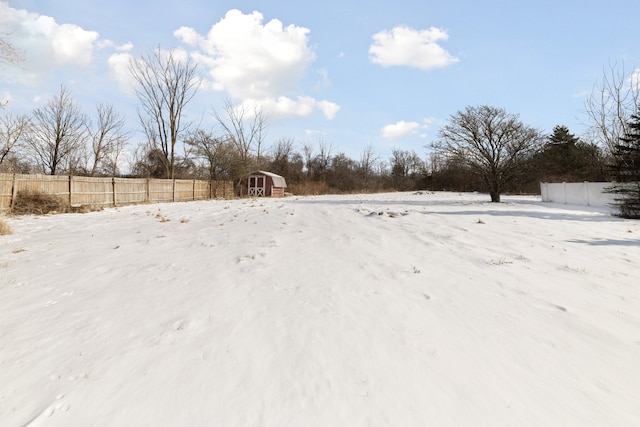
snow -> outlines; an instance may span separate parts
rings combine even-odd
[[[503,204],[488,203],[487,194],[417,193],[248,199],[130,206],[83,214],[14,217],[6,219],[14,233],[0,238],[0,426],[425,426],[637,426],[640,413],[640,223],[612,216],[603,209],[543,203],[537,197],[503,196]]]

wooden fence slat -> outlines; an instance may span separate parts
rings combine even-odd
[[[14,191],[13,187],[15,179],[15,174],[0,174],[0,212],[8,210],[11,208],[11,204]]]
[[[115,194],[114,198],[116,206],[132,204],[137,204],[146,203],[148,200],[148,187],[146,178],[113,178],[113,182]]]
[[[71,182],[71,205],[111,206],[113,206],[113,182],[112,178],[94,177],[72,177]]]

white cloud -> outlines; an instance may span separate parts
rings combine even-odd
[[[267,98],[260,100],[248,99],[243,102],[240,107],[245,109],[248,112],[254,111],[254,107],[262,108],[269,118],[300,117],[309,117],[317,111],[320,111],[326,118],[330,120],[334,118],[341,107],[336,104],[325,100],[319,101],[311,97],[305,96],[299,96],[294,99],[284,96],[280,96],[276,98]]]
[[[233,98],[246,103],[260,103],[271,116],[309,116],[315,111],[320,111],[329,119],[333,118],[339,109],[337,105],[328,101],[319,101],[307,96],[296,95],[299,89],[299,85],[315,58],[314,53],[308,44],[309,29],[293,25],[284,26],[281,21],[274,19],[265,23],[263,15],[255,11],[250,14],[244,14],[238,10],[234,9],[228,11],[220,21],[213,25],[206,35],[200,35],[193,28],[181,27],[173,34],[184,43],[197,49],[192,55],[199,65],[208,71],[210,83],[205,86],[220,91],[225,91]]]
[[[96,46],[98,49],[102,49],[111,48],[117,51],[122,52],[127,52],[132,50],[134,46],[133,43],[129,42],[122,45],[116,45],[113,41],[108,39],[104,39],[99,41]]]
[[[341,107],[337,104],[329,101],[324,100],[322,101],[318,101],[317,104],[320,109],[323,113],[327,119],[334,119]]]
[[[433,117],[426,117],[419,122],[413,121],[408,122],[403,120],[395,123],[384,126],[381,130],[383,138],[388,139],[401,139],[401,138],[417,136],[423,139],[428,137],[428,131],[433,125],[442,122],[438,119]]]
[[[116,46],[116,50],[123,52],[127,52],[132,50],[134,46],[133,43],[129,42],[122,45],[120,46]]]
[[[425,127],[429,127],[430,125],[439,121],[437,118],[433,117],[430,116],[423,119],[423,122]]]
[[[23,71],[10,77],[16,80],[27,82],[47,73],[57,66],[87,66],[92,62],[94,49],[99,48],[99,34],[94,31],[88,31],[78,26],[70,24],[58,24],[53,18],[24,10],[11,8],[6,2],[0,2],[0,27],[2,31],[12,35],[12,41],[17,48],[24,52],[25,60],[24,68],[27,72]]]
[[[200,42],[204,40],[193,28],[183,26],[173,32],[174,36],[181,40],[185,43],[192,46],[197,46]]]
[[[286,94],[304,75],[309,65],[314,59],[314,54],[307,44],[308,29],[291,25],[284,27],[280,21],[275,19],[263,24],[263,15],[257,12],[246,15],[235,9],[227,12],[224,18],[212,26],[207,36],[201,36],[194,29],[182,27],[173,33],[176,37],[187,44],[201,49],[200,60],[207,58],[206,64],[209,68],[210,75],[217,87],[228,91],[231,96],[241,99],[259,99]]]
[[[77,26],[69,24],[53,25],[51,35],[51,41],[55,54],[55,58],[59,64],[64,65],[68,64],[89,65],[91,62],[94,45],[99,36],[98,32],[91,31],[87,31]]]
[[[113,78],[126,93],[133,93],[135,88],[135,82],[129,71],[129,65],[133,57],[130,53],[126,52],[113,54],[108,58],[108,64]]]
[[[387,125],[382,128],[382,137],[389,139],[395,139],[413,135],[420,129],[420,124],[416,122],[399,121],[393,124]]]
[[[382,66],[409,66],[427,70],[437,68],[443,68],[458,62],[460,60],[452,56],[437,43],[448,39],[447,33],[440,29],[432,27],[427,30],[417,30],[403,26],[394,28],[390,31],[382,31],[373,35],[373,42],[369,50],[371,61]]]
[[[631,89],[635,91],[640,91],[640,68],[636,68],[632,74],[631,75],[629,80]]]
[[[328,72],[326,68],[322,68],[317,71],[317,73],[320,77],[320,79],[316,85],[316,89],[318,90],[324,88],[329,87],[333,84],[332,83],[329,77]]]

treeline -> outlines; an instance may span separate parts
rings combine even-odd
[[[292,139],[281,139],[267,147],[259,134],[265,127],[264,118],[258,113],[247,119],[246,113],[229,106],[219,117],[229,131],[218,132],[195,129],[184,136],[182,152],[174,154],[173,174],[174,178],[225,180],[237,182],[253,170],[266,170],[285,176],[292,192],[304,194],[423,190],[485,191],[485,184],[465,158],[425,147],[423,153],[395,148],[388,158],[382,157],[371,144],[364,148],[357,158],[350,157],[328,142],[299,142]],[[129,134],[123,131],[124,118],[107,105],[98,105],[93,122],[80,109],[64,86],[58,95],[29,116],[14,116],[7,110],[0,118],[0,172],[86,175],[91,176],[122,176],[167,178],[168,155],[160,147],[145,142],[132,148]],[[596,144],[581,141],[564,126],[557,126],[519,165],[518,175],[503,191],[518,193],[538,193],[540,181],[552,182],[599,181],[608,179],[607,156]]]
[[[466,159],[432,151],[428,146],[424,148],[432,154],[419,154],[412,150],[393,149],[390,157],[386,158],[378,154],[372,144],[365,147],[357,158],[346,155],[331,144],[321,141],[314,144],[309,142],[297,142],[292,139],[280,139],[262,153],[252,151],[244,155],[233,138],[217,138],[213,134],[200,130],[186,140],[187,156],[178,158],[175,177],[238,181],[252,170],[265,170],[284,176],[292,192],[299,194],[306,194],[425,190],[470,191],[486,191],[485,183],[469,165]],[[581,141],[564,126],[557,126],[551,135],[544,137],[542,143],[519,166],[518,176],[505,188],[505,192],[539,194],[539,182],[552,182],[601,181],[608,179],[608,161],[602,149],[594,144]],[[164,172],[162,153],[150,152],[144,158],[138,159],[133,168],[134,176],[162,177]]]

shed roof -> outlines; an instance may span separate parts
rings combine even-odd
[[[269,172],[260,170],[260,171],[255,172],[257,173],[265,175],[271,177],[273,181],[274,186],[276,187],[280,187],[287,188],[287,186],[285,178],[279,175]]]

